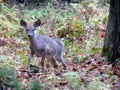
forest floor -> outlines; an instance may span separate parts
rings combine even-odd
[[[30,88],[33,90],[120,90],[120,68],[119,63],[114,64],[110,64],[105,57],[101,57],[102,47],[104,42],[105,32],[107,23],[109,8],[108,3],[101,7],[99,5],[97,2],[83,2],[79,4],[61,5],[57,5],[60,7],[54,7],[54,3],[52,4],[50,3],[46,6],[38,8],[28,7],[24,7],[24,5],[19,6],[15,5],[12,7],[4,3],[0,3],[0,20],[1,18],[0,25],[0,38],[1,36],[0,43],[0,76],[4,78],[4,80],[0,78],[1,84],[10,83],[14,84],[15,82],[7,80],[5,82],[6,75],[1,73],[5,73],[2,68],[8,68],[11,70],[15,71],[15,75],[19,82],[20,87],[25,89],[19,89],[22,90],[26,90]],[[57,37],[61,38],[64,42],[64,53],[63,53],[65,61],[68,65],[67,70],[64,70],[61,64],[58,62],[59,67],[55,70],[50,63],[46,60],[44,68],[44,72],[42,72],[40,63],[41,58],[34,57],[31,61],[31,68],[32,72],[29,74],[26,68],[27,66],[27,57],[30,51],[29,48],[29,40],[26,34],[24,29],[20,25],[20,19],[24,19],[29,22],[33,22],[37,19],[41,19],[42,23],[35,33],[37,34],[39,33],[53,37]]]

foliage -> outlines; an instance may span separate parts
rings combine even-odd
[[[35,81],[31,83],[30,86],[31,90],[41,90],[41,86],[42,87],[39,81]]]
[[[79,74],[76,72],[68,72],[62,75],[65,76],[67,80],[69,80],[71,87],[75,90],[79,90],[81,85],[80,83]]]
[[[57,29],[57,35],[58,37],[67,39],[71,41],[73,41],[77,39],[80,39],[82,31],[82,23],[78,20],[77,20],[73,17],[68,18],[67,20],[64,20],[66,21],[62,23],[65,23],[63,27],[62,25],[63,28],[59,27],[61,28]]]
[[[93,90],[110,90],[110,85],[100,81],[99,78],[94,78],[94,80],[89,83],[88,89]],[[97,87],[97,88],[96,89],[96,87]]]
[[[70,1],[72,3],[79,3],[83,1],[84,0],[67,0],[65,1]]]
[[[29,89],[36,90],[40,89],[49,90],[51,89],[56,90],[71,90],[69,89],[78,90],[92,90],[101,89],[101,87],[109,89],[110,88],[117,88],[120,86],[119,79],[119,66],[113,66],[105,61],[106,59],[100,56],[101,51],[102,49],[103,41],[105,34],[105,30],[108,17],[108,5],[106,2],[101,8],[98,0],[78,0],[82,3],[78,4],[71,3],[67,4],[59,3],[57,7],[54,3],[50,3],[46,6],[42,6],[34,7],[33,5],[25,6],[24,4],[14,5],[13,7],[5,3],[0,3],[0,38],[1,36],[0,43],[0,66],[5,67],[3,66],[8,66],[15,69],[14,77],[11,79],[16,79],[15,73],[20,82],[18,86],[18,84],[14,80],[8,83],[15,84],[16,88],[21,85],[24,89]],[[32,72],[28,73],[25,66],[27,65],[27,57],[29,52],[29,42],[24,30],[19,24],[20,19],[25,19],[26,22],[33,23],[37,19],[41,19],[41,24],[39,28],[34,32],[37,34],[41,33],[49,36],[61,38],[64,42],[64,58],[68,65],[67,69],[65,72],[59,64],[58,62],[58,69],[53,69],[49,63],[50,62],[45,61],[44,73],[42,72],[41,67],[40,60],[36,57],[31,60],[32,66],[31,65]],[[5,74],[0,77],[6,78],[3,80],[7,80],[6,75],[8,75],[9,69],[4,70]],[[105,2],[105,0],[101,0]]]
[[[27,3],[25,4],[30,3],[30,4],[33,3],[37,4],[39,2],[47,1],[45,0],[9,0],[5,1],[7,0],[1,0],[10,4],[12,4],[17,3],[15,4],[23,3]]]
[[[104,6],[106,3],[110,3],[110,0],[99,0],[99,2],[98,2],[100,6]]]
[[[12,69],[11,71],[10,68],[4,67],[5,68],[0,67],[0,87],[2,87],[2,85],[7,87],[14,88],[14,90],[19,90],[20,89],[20,85],[18,80],[16,76],[15,77],[15,73]]]

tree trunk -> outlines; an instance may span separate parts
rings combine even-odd
[[[109,14],[107,27],[106,32],[105,41],[104,39],[104,44],[103,48],[102,55],[107,56],[109,61],[114,62],[116,61],[116,59],[120,58],[120,47],[119,49],[120,43],[120,0],[110,0],[110,5]]]

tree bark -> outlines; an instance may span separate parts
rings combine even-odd
[[[116,61],[116,59],[120,58],[120,46],[119,48],[120,44],[120,0],[110,0],[110,5],[109,14],[107,27],[106,32],[105,41],[104,39],[104,44],[103,48],[102,55],[107,56],[109,61],[114,62]]]

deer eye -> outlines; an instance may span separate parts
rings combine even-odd
[[[28,29],[25,30],[28,31]]]
[[[31,30],[34,31],[34,29]]]

